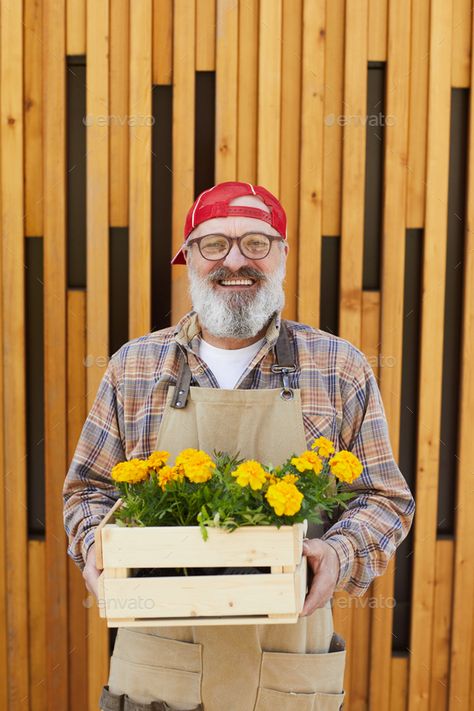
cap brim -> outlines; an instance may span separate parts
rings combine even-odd
[[[184,253],[182,246],[171,261],[171,265],[186,265],[186,261]]]

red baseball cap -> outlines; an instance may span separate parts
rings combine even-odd
[[[234,215],[256,218],[264,221],[274,227],[283,238],[287,239],[287,221],[286,214],[279,200],[264,187],[245,182],[228,181],[219,183],[201,193],[197,198],[187,213],[184,229],[184,238],[185,242],[190,234],[198,224],[209,219]],[[254,195],[260,197],[270,210],[270,212],[254,207],[243,205],[229,205],[229,202],[235,198],[246,195]],[[184,243],[172,260],[170,264],[186,264],[183,248]]]

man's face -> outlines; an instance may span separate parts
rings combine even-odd
[[[201,277],[205,277],[217,271],[225,270],[231,281],[235,281],[249,269],[256,272],[252,285],[235,285],[223,284],[218,281],[214,283],[216,291],[256,291],[266,275],[272,274],[280,265],[283,253],[286,257],[286,243],[284,252],[276,242],[272,244],[269,254],[263,259],[253,260],[243,255],[240,251],[237,243],[233,242],[232,248],[226,258],[217,262],[208,260],[202,257],[196,244],[190,246],[188,253],[192,252],[192,263],[196,273]],[[273,236],[278,234],[274,228],[263,221],[253,218],[229,216],[224,218],[215,218],[204,222],[197,226],[190,236],[190,240],[209,234],[224,234],[232,238],[253,231]]]
[[[207,260],[200,254],[197,244],[191,244],[186,251],[190,289],[194,309],[198,314],[203,325],[216,336],[246,338],[256,335],[270,319],[273,313],[280,311],[284,306],[283,282],[288,248],[286,242],[282,246],[275,240],[266,258],[256,260],[246,257],[240,252],[237,242],[233,242],[231,249],[226,257],[218,261]],[[223,218],[214,218],[199,224],[191,234],[188,241],[207,234],[221,233],[233,238],[252,231],[276,236],[278,232],[270,224],[255,218],[230,216]],[[251,196],[234,200],[231,204],[245,204],[265,209],[265,205],[257,198]]]

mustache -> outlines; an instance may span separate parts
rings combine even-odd
[[[206,279],[210,282],[215,282],[231,278],[251,278],[257,281],[267,281],[267,276],[260,271],[249,266],[250,267],[242,267],[238,272],[234,272],[224,267],[219,267],[214,271],[207,275]]]

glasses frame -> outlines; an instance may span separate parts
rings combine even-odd
[[[240,252],[245,258],[254,261],[265,259],[270,253],[274,241],[285,241],[284,237],[280,235],[271,235],[253,230],[251,230],[237,237],[230,237],[227,235],[217,232],[213,232],[191,240],[183,245],[184,248],[190,248],[195,243],[197,243],[199,251],[202,257],[208,261],[220,261],[226,258],[231,250],[233,245],[233,242],[236,241]],[[263,257],[250,257],[243,253],[241,246],[241,240],[251,234],[256,234],[264,236],[271,241],[270,242],[268,251]],[[217,236],[225,238],[227,240],[228,246],[227,252],[222,256],[216,259],[212,259],[201,253],[201,241],[205,238],[210,236]]]

